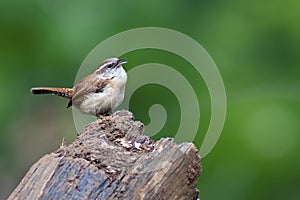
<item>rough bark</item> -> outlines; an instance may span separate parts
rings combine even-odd
[[[46,155],[33,165],[8,199],[112,199],[197,199],[198,193],[196,187],[197,179],[200,174],[201,170],[200,158],[195,147],[192,143],[183,143],[178,145],[170,138],[164,138],[155,142],[143,134],[144,126],[142,123],[134,120],[132,113],[125,111],[119,111],[110,116],[106,116],[87,125],[80,133],[74,142],[68,146],[61,146],[56,152]]]

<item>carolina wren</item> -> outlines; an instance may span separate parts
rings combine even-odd
[[[106,114],[119,105],[123,101],[125,93],[125,87],[127,80],[127,74],[123,68],[122,64],[126,63],[126,59],[118,58],[110,58],[103,61],[98,67],[95,72],[87,76],[81,80],[72,88],[62,88],[44,87],[32,88],[31,91],[32,94],[52,94],[64,97],[70,100],[67,107],[74,106],[83,113],[98,116]]]

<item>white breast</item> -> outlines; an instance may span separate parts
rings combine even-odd
[[[127,75],[125,71],[122,67],[119,67],[113,78],[111,78],[109,83],[106,86],[103,91],[104,92],[89,94],[81,104],[78,109],[82,112],[88,114],[90,114],[98,116],[100,115],[108,112],[120,105],[124,98],[125,92],[125,87],[127,80]]]

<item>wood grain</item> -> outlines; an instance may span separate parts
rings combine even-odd
[[[118,111],[112,115],[104,117],[87,125],[80,133],[74,142],[67,146],[62,146],[55,152],[46,155],[33,165],[19,184],[8,199],[99,199],[191,199],[197,199],[198,193],[196,187],[197,183],[197,179],[201,172],[201,166],[200,159],[196,147],[191,143],[175,144],[171,138],[163,138],[156,142],[143,134],[144,130],[144,126],[141,122],[135,121],[132,113],[125,111]]]

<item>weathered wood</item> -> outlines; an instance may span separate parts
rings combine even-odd
[[[177,145],[171,138],[161,139],[155,142],[143,134],[144,129],[144,125],[140,122],[134,120],[132,113],[125,111],[119,111],[110,116],[106,116],[87,125],[80,133],[74,142],[68,146],[62,146],[55,152],[45,156],[32,166],[20,183],[10,196],[9,199],[108,199],[197,199],[197,194],[196,183],[201,171],[200,158],[195,147],[192,143],[184,143]]]

